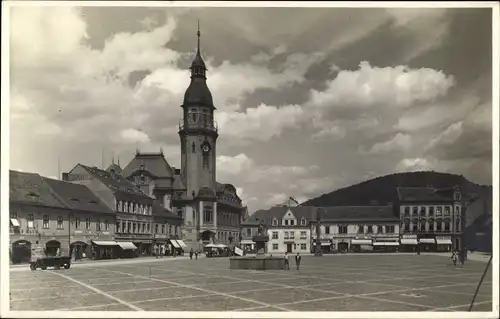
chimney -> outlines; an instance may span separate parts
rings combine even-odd
[[[62,180],[65,181],[69,181],[69,173],[62,173]]]
[[[174,170],[174,174],[176,175],[180,175],[180,169],[175,168]]]

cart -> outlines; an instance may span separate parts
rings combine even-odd
[[[43,270],[47,269],[47,267],[54,267],[55,269],[59,269],[62,267],[66,268],[64,269],[69,269],[71,265],[71,257],[69,256],[54,256],[52,257],[40,257],[30,263],[30,269],[32,270],[36,270],[37,268],[41,268]]]

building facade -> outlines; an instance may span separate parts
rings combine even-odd
[[[282,253],[286,252],[291,253],[308,253],[311,248],[311,233],[310,226],[315,214],[316,208],[311,206],[293,206],[280,205],[267,210],[261,210],[254,213],[246,220],[242,223],[241,240],[241,244],[243,248],[252,250],[255,247],[251,237],[257,234],[258,228],[261,223],[265,223],[269,240],[266,249],[266,253]]]
[[[456,187],[443,189],[436,189],[432,187],[400,187],[397,189],[399,202],[398,203],[401,232],[401,246],[402,250],[409,251],[419,250],[428,251],[448,251],[452,249],[460,249],[462,246],[462,235],[464,227],[465,213],[466,206],[460,188]]]
[[[30,261],[32,249],[38,246],[49,256],[57,254],[58,250],[63,255],[70,255],[75,258],[80,258],[91,253],[90,247],[93,240],[114,240],[114,213],[97,197],[84,186],[48,179],[36,174],[10,171],[10,247],[11,259],[13,263],[26,262]]]
[[[316,231],[316,220],[313,219],[311,225],[311,232],[313,235],[311,248],[315,246],[318,236],[324,253],[333,252],[355,252],[365,250],[384,250],[393,251],[398,249],[399,243],[399,218],[395,215],[393,205],[389,206],[350,206],[328,207],[318,208],[320,218],[319,237]]]

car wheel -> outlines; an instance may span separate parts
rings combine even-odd
[[[46,270],[48,268],[46,266],[42,266],[41,268],[42,270]]]
[[[65,264],[64,267],[65,269],[69,269],[70,268],[70,264]]]

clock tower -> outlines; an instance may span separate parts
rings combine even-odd
[[[190,67],[191,77],[191,82],[185,93],[182,106],[183,116],[179,126],[179,133],[181,145],[181,177],[186,189],[186,197],[191,200],[190,207],[185,207],[184,219],[186,224],[191,224],[196,228],[197,240],[199,240],[200,229],[206,228],[212,231],[211,227],[216,227],[216,204],[217,200],[216,193],[216,141],[218,137],[217,125],[214,119],[214,113],[216,109],[213,104],[212,96],[206,82],[206,66],[201,56],[200,47],[200,32],[198,24],[198,39],[196,55]]]

